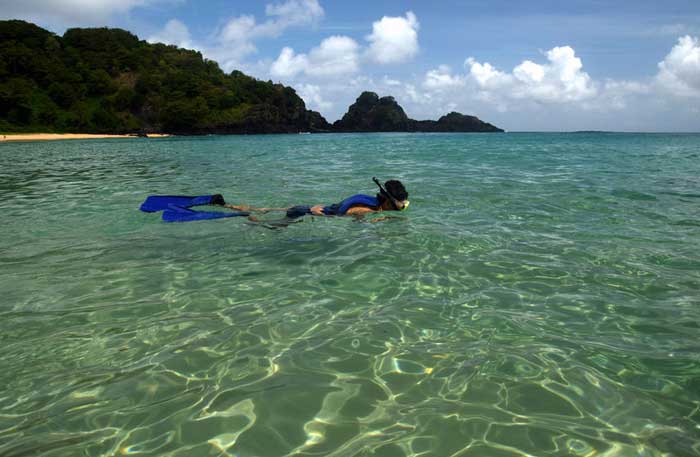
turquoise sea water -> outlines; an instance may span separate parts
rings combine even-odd
[[[260,136],[75,141],[0,144],[0,453],[3,457],[142,455],[197,456],[696,456],[700,450],[700,135],[564,134],[369,134]],[[271,206],[336,202],[353,193],[375,191],[371,176],[404,180],[413,204],[399,217],[378,223],[342,218],[311,218],[275,231],[239,218],[180,224],[163,224],[158,215],[138,212],[139,203],[149,194],[223,194],[229,202]]]

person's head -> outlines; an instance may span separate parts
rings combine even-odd
[[[394,198],[395,202],[391,202],[391,199],[386,197],[380,193],[376,195],[383,210],[402,210],[408,207],[408,193],[402,183],[397,180],[389,180],[384,183],[384,187],[387,193]],[[396,204],[396,207],[393,205]]]

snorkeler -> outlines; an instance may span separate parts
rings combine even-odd
[[[397,180],[387,180],[383,187],[376,177],[372,179],[379,188],[379,192],[374,196],[360,194],[354,195],[338,203],[327,206],[321,205],[299,205],[288,208],[258,208],[245,205],[233,205],[224,203],[222,198],[217,203],[225,207],[239,211],[253,211],[257,212],[286,211],[287,218],[294,219],[307,215],[330,216],[343,216],[347,215],[358,216],[374,212],[389,211],[403,211],[409,207],[408,193],[402,183]],[[250,220],[256,220],[252,216]]]
[[[360,219],[364,214],[386,211],[403,211],[409,207],[408,193],[402,183],[397,180],[390,180],[385,182],[384,187],[376,178],[372,179],[379,188],[379,193],[373,196],[362,194],[354,195],[338,203],[327,206],[321,205],[300,205],[287,208],[258,208],[245,205],[235,205],[227,204],[221,194],[194,196],[172,195],[154,195],[148,196],[138,209],[146,213],[162,212],[162,219],[166,222],[181,222],[196,221],[234,217],[247,217],[251,222],[260,223],[269,228],[282,228],[297,222],[301,222],[301,217],[305,215],[332,216],[340,216],[351,215]],[[286,216],[283,220],[262,221],[249,213],[254,212],[266,213],[270,211],[285,211]],[[199,211],[192,208],[206,205],[216,205],[235,210],[231,212],[215,211]],[[391,218],[388,215],[370,221],[375,222]]]

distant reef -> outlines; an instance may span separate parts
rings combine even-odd
[[[340,132],[503,132],[503,130],[491,124],[482,121],[476,117],[453,112],[443,116],[438,121],[428,120],[419,121],[408,118],[402,107],[391,96],[379,97],[375,92],[363,92],[342,118],[333,124],[333,131]]]
[[[417,121],[410,119],[392,97],[381,97],[371,92],[363,92],[341,120],[330,125],[319,112],[309,110],[293,88],[267,81],[261,81],[237,71],[225,74],[216,62],[206,59],[198,52],[167,45],[147,43],[125,30],[108,28],[68,29],[62,37],[24,21],[0,21],[0,132],[140,133],[207,134],[326,132],[496,132],[503,131],[474,117],[452,112],[436,121]]]

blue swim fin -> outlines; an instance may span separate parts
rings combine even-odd
[[[248,216],[248,212],[235,211],[237,212],[197,211],[188,208],[195,206],[224,203],[223,197],[216,195],[194,196],[150,196],[141,204],[140,210],[146,212],[152,212],[163,211],[162,219],[166,222],[182,222],[202,220],[216,219],[229,217]]]
[[[166,210],[172,205],[184,208],[188,208],[193,206],[206,205],[211,204],[214,198],[214,195],[196,196],[164,196],[155,195],[147,197],[140,207],[140,210],[146,212],[154,212]]]
[[[185,208],[172,205],[163,212],[162,219],[166,222],[184,222],[193,221],[214,219],[243,216],[248,216],[249,212],[228,212],[206,211],[196,211],[186,208]]]

